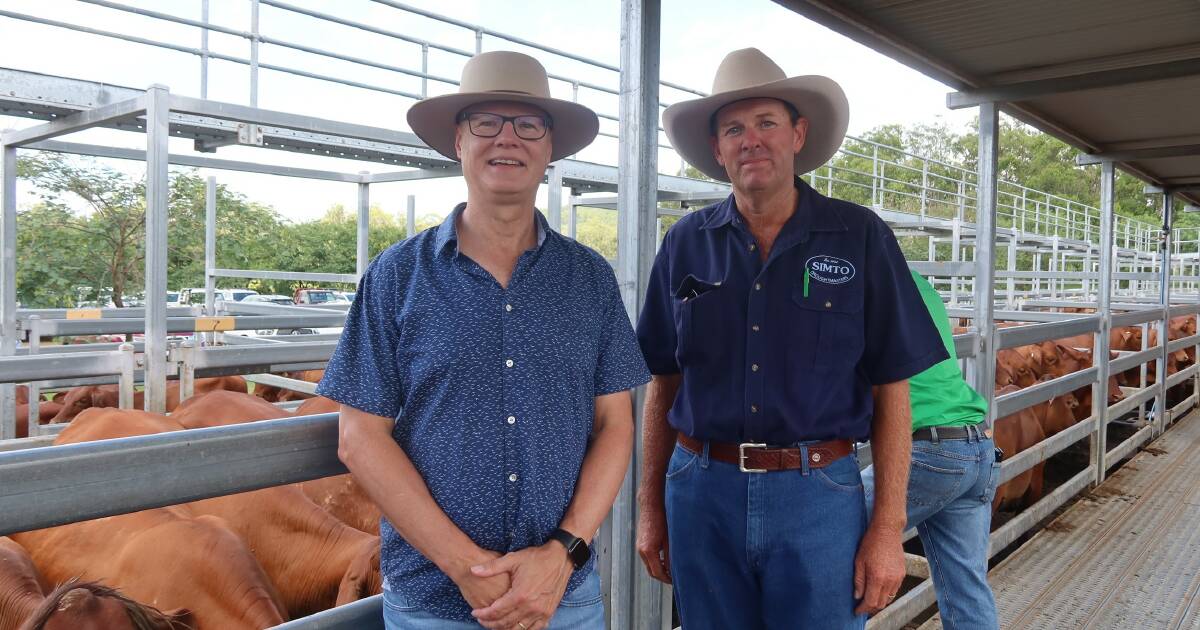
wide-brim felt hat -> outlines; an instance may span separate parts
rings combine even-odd
[[[546,112],[552,120],[552,143],[551,162],[576,153],[591,143],[598,133],[598,117],[592,110],[580,104],[551,97],[545,68],[533,57],[513,51],[490,51],[473,56],[464,67],[458,92],[424,99],[411,106],[407,113],[407,120],[414,133],[437,152],[455,161],[459,159],[455,150],[456,116],[467,107],[484,102],[511,102],[532,105]]]
[[[836,153],[844,139],[848,125],[849,110],[847,98],[839,84],[828,77],[816,75],[788,77],[778,65],[758,49],[746,48],[729,53],[718,67],[710,96],[676,103],[668,107],[663,114],[663,126],[671,144],[683,159],[708,176],[720,181],[730,181],[727,172],[714,156],[710,142],[712,118],[722,107],[741,100],[756,98],[773,98],[792,104],[809,123],[804,147],[796,155],[794,167],[796,175],[803,175],[821,166]]]

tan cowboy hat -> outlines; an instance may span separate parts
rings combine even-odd
[[[807,136],[802,150],[796,154],[794,170],[797,175],[802,175],[824,164],[839,148],[847,131],[849,113],[848,102],[841,86],[827,77],[814,75],[787,77],[782,69],[757,48],[748,48],[730,52],[720,64],[713,82],[712,94],[708,97],[675,103],[663,112],[663,125],[671,144],[684,159],[706,175],[720,181],[730,181],[726,169],[714,158],[710,140],[710,121],[721,107],[737,101],[753,98],[775,98],[792,104],[809,123]]]
[[[416,103],[408,110],[407,119],[411,129],[429,146],[446,157],[458,161],[455,147],[456,117],[461,111],[474,104],[485,102],[512,102],[529,104],[544,110],[553,121],[551,162],[573,154],[592,143],[598,131],[598,117],[593,111],[577,103],[550,97],[547,74],[543,66],[535,59],[525,54],[508,51],[490,51],[473,56],[464,66],[458,92],[425,99]]]

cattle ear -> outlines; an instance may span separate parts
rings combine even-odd
[[[180,630],[184,628],[191,630],[197,629],[197,623],[191,610],[186,608],[180,608],[162,612],[168,621],[168,625],[164,626],[162,630]]]

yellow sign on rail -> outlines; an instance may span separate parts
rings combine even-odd
[[[235,317],[197,317],[195,320],[194,332],[212,332],[234,330]]]
[[[102,311],[98,308],[81,308],[79,309],[68,309],[66,313],[66,318],[69,320],[83,320],[102,319]]]

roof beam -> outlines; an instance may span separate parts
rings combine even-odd
[[[960,109],[992,102],[1010,102],[1023,101],[1045,96],[1078,91],[1126,85],[1136,83],[1186,77],[1200,75],[1200,58],[1181,60],[1086,73],[1077,75],[1035,80],[1010,84],[952,92],[947,95],[947,108]]]
[[[1163,146],[1085,154],[1077,156],[1077,164],[1082,166],[1097,164],[1107,161],[1116,162],[1123,162],[1140,161],[1156,159],[1195,156],[1200,155],[1200,144],[1185,144],[1179,145]]]

